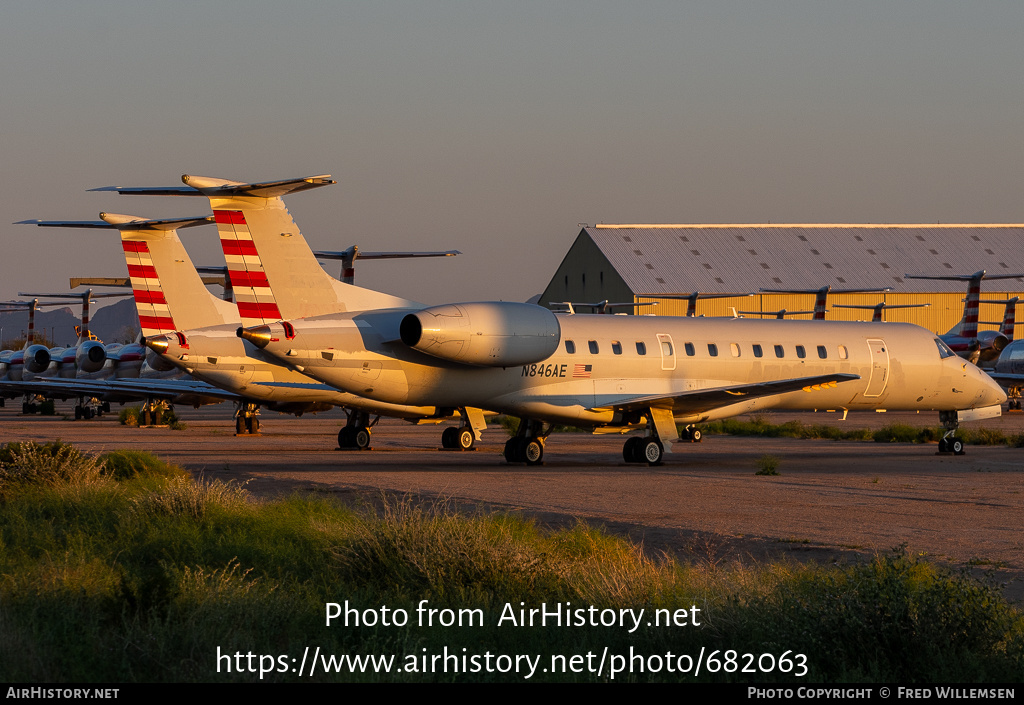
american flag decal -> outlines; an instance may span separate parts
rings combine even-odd
[[[575,378],[591,378],[592,365],[588,364],[575,364],[574,367],[572,377]]]

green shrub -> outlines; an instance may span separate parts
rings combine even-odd
[[[136,426],[139,424],[140,412],[140,407],[124,407],[119,413],[118,417],[121,425]]]
[[[776,476],[780,474],[777,469],[781,461],[779,457],[773,455],[765,454],[760,457],[757,462],[758,471],[754,475],[765,476]]]
[[[185,474],[170,479],[162,489],[145,493],[132,499],[133,506],[138,513],[147,514],[153,513],[175,515],[179,514],[196,518],[202,517],[215,508],[235,509],[248,505],[250,501],[250,494],[241,486],[216,480],[209,482],[202,480],[194,480]]]
[[[138,477],[154,477],[171,478],[188,475],[185,471],[178,467],[165,462],[153,454],[145,451],[123,450],[118,450],[101,455],[99,459],[104,467],[104,473],[117,480],[126,480]]]
[[[11,442],[0,448],[0,492],[21,485],[47,485],[51,486],[71,484],[82,485],[99,483],[102,473],[102,464],[93,456],[84,454],[73,446],[56,441],[40,445],[32,441],[22,442]]]

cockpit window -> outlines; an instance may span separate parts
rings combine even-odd
[[[935,337],[934,341],[938,349],[941,358],[943,359],[956,356],[956,354],[950,349],[948,345],[944,343],[941,339]]]

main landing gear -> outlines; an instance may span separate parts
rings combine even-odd
[[[371,428],[379,421],[379,415],[371,423],[368,412],[355,410],[349,412],[346,426],[341,429],[338,434],[339,450],[369,450],[372,438]]]
[[[635,436],[628,438],[623,447],[623,458],[625,462],[646,463],[651,466],[661,464],[664,452],[664,446],[655,435],[641,437]]]
[[[508,463],[525,463],[529,465],[542,465],[545,441],[550,432],[544,433],[543,422],[522,418],[519,424],[516,435],[507,441],[504,448],[504,457]]]
[[[458,409],[462,420],[461,426],[455,427],[447,427],[442,433],[442,448],[465,451],[474,449],[475,442],[480,439],[482,432],[486,427],[486,420],[481,409],[470,407],[463,407]]]
[[[1009,398],[1007,411],[1022,411],[1022,406],[1021,393],[1019,388],[1010,388],[1007,393]]]
[[[165,411],[171,409],[165,401],[161,400],[148,399],[142,407],[140,411],[139,422],[140,427],[165,425],[163,416]]]
[[[671,442],[679,435],[671,409],[651,407],[645,411],[648,421],[646,434],[642,436],[635,436],[628,438],[623,447],[623,458],[625,462],[646,463],[650,466],[661,465],[665,452],[671,451]],[[687,427],[680,439],[692,442],[701,442],[702,432],[692,425]]]
[[[944,411],[940,411],[940,420],[947,431],[940,440],[938,446],[938,453],[943,454],[964,455],[965,453],[963,441],[955,437],[955,433],[959,425],[959,419],[958,412],[954,411],[950,412]]]
[[[87,420],[111,411],[109,402],[99,402],[92,398],[80,397],[74,409],[74,416],[75,420]]]
[[[446,449],[470,450],[474,447],[475,441],[474,435],[471,428],[465,426],[445,428],[442,434],[442,447]]]
[[[236,436],[249,435],[259,435],[260,431],[259,416],[259,405],[254,403],[246,402],[237,402],[236,407],[235,420]]]

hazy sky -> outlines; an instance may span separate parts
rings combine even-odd
[[[29,218],[95,218],[100,210],[151,216],[192,215],[209,211],[202,199],[147,199],[85,192],[100,185],[177,185],[182,172],[249,181],[331,173],[339,184],[289,198],[289,207],[310,243],[320,249],[460,249],[463,257],[407,263],[364,263],[356,270],[358,283],[429,303],[487,299],[523,300],[543,289],[584,222],[1024,222],[1020,174],[1024,160],[1024,2],[878,2],[476,2],[207,2],[148,3],[109,1],[6,3],[0,11],[1,224]],[[2,225],[0,299],[28,289],[66,291],[68,277],[123,275],[126,271],[116,234]],[[222,264],[213,227],[182,231],[197,264]]]

